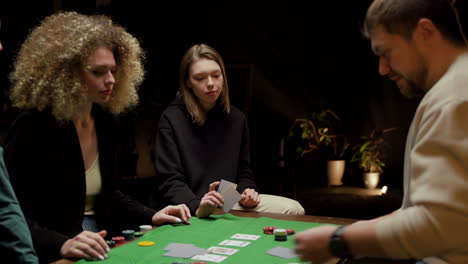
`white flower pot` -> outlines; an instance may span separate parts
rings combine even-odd
[[[363,176],[364,183],[367,189],[375,189],[377,186],[379,182],[380,173],[376,172],[372,172],[374,173],[364,173]]]
[[[328,185],[331,186],[339,186],[343,184],[342,182],[342,178],[344,174],[345,168],[345,160],[329,160],[327,164],[327,169]]]

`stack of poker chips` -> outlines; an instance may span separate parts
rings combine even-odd
[[[125,237],[121,236],[116,236],[118,237],[112,237],[113,242],[114,240],[115,245],[117,245],[121,244],[125,241]]]
[[[278,228],[274,230],[275,240],[278,241],[286,241],[287,239],[287,231],[284,229]]]
[[[268,227],[264,227],[263,230],[264,234],[273,234],[275,229],[277,228],[273,226],[266,226]]]
[[[264,234],[270,234],[268,235],[274,234],[275,229],[277,229],[276,227],[272,226],[266,226],[268,227],[264,227],[263,230]],[[295,230],[293,229],[286,229],[286,231],[287,235],[291,235],[295,234]]]
[[[125,240],[130,241],[134,240],[135,238],[135,231],[133,230],[124,230],[123,229],[122,234],[125,239]]]
[[[140,232],[144,234],[150,231],[151,229],[152,231],[152,226],[150,225],[141,225],[139,226],[140,228]]]

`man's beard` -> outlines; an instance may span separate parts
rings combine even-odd
[[[420,70],[412,75],[415,77],[411,79],[403,75],[398,72],[393,71],[389,75],[390,77],[395,76],[401,79],[399,82],[403,82],[401,87],[397,82],[397,85],[400,91],[405,97],[410,98],[415,98],[422,97],[425,93],[427,89],[424,89],[425,85],[425,81],[427,76],[427,67],[422,66]]]
[[[425,93],[425,92],[421,87],[420,89],[421,86],[416,84],[416,82],[402,77],[402,79],[406,82],[405,87],[399,87],[400,91],[402,94],[404,96],[408,98],[417,98],[422,97]]]

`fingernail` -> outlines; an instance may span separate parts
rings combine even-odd
[[[101,260],[104,260],[104,257],[101,255],[100,255],[97,257]]]
[[[109,258],[107,254],[104,254],[105,259],[108,259]]]
[[[107,252],[110,252],[110,248],[108,246],[106,249]]]
[[[183,222],[182,221],[180,218],[176,218],[176,222],[179,223]]]

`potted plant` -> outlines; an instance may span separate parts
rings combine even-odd
[[[342,178],[344,174],[345,164],[344,155],[349,146],[348,140],[345,135],[337,133],[338,124],[340,120],[338,116],[331,110],[322,110],[322,111],[312,113],[309,117],[296,119],[290,130],[289,138],[294,137],[298,134],[300,135],[299,139],[297,143],[296,152],[301,154],[301,157],[313,151],[320,151],[327,157],[327,167],[328,185],[342,185]]]
[[[381,172],[383,174],[383,169],[386,165],[384,161],[386,153],[389,148],[389,144],[385,140],[383,136],[387,133],[396,129],[397,128],[386,128],[388,129],[379,130],[373,129],[370,135],[362,137],[362,141],[354,147],[354,153],[352,157],[351,162],[357,162],[359,166],[363,171],[363,178],[365,186],[370,189],[376,188],[378,184]]]

